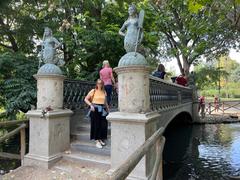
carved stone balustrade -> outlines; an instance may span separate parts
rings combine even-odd
[[[192,102],[193,90],[187,87],[184,87],[180,85],[172,83],[170,83],[161,79],[151,76],[150,77],[150,94],[151,110],[154,111],[160,110],[166,108],[177,106],[177,105],[185,103]]]

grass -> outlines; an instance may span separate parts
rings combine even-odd
[[[221,101],[240,101],[240,98],[220,98]],[[214,101],[214,97],[206,97],[204,98],[208,101]]]

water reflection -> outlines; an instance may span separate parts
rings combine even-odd
[[[240,176],[240,124],[219,124],[215,125],[194,125],[176,126],[169,128],[165,134],[167,140],[163,155],[164,161],[164,180],[192,180],[196,179],[203,180],[222,180],[229,179],[229,175]]]

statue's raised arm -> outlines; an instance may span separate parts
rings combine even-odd
[[[130,5],[128,10],[129,16],[127,20],[125,21],[123,25],[119,31],[120,36],[124,36],[124,47],[127,53],[128,52],[136,52],[143,38],[143,26],[144,12],[142,9],[139,14],[138,14],[136,6],[133,4],[131,5]]]

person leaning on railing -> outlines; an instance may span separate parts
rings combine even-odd
[[[103,148],[101,147],[107,144],[104,142],[107,138],[108,123],[107,122],[106,117],[109,111],[109,108],[107,102],[107,96],[106,92],[104,88],[104,82],[100,79],[98,79],[96,83],[95,89],[92,89],[85,98],[84,100],[86,104],[90,106],[90,114],[91,122],[90,139],[94,139],[96,143],[96,147],[99,148]]]
[[[165,68],[163,64],[158,64],[157,68],[156,69],[152,74],[154,76],[159,78],[164,79],[165,75],[166,75]]]
[[[187,86],[187,79],[184,73],[182,74],[176,78],[176,83],[183,86]]]

